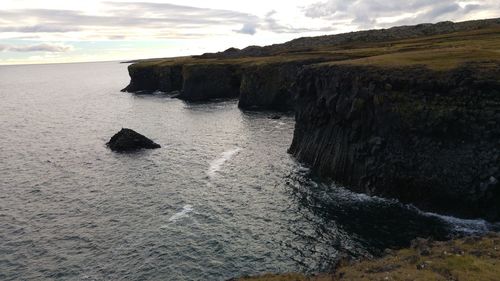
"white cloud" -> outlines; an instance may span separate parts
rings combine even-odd
[[[0,44],[0,51],[17,52],[41,52],[56,53],[67,52],[73,50],[73,46],[69,45],[62,44],[42,43],[41,44],[25,45],[14,45]]]
[[[244,23],[241,29],[234,30],[235,32],[245,34],[254,35],[257,31],[257,27],[259,26],[255,23]]]

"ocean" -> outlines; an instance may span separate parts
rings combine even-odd
[[[385,248],[406,246],[416,237],[431,237],[442,239],[458,235],[486,232],[496,227],[482,220],[465,220],[421,211],[410,205],[351,192],[338,185],[321,182],[286,152],[293,138],[294,114],[286,114],[279,120],[269,119],[273,112],[251,112],[238,109],[236,100],[223,100],[200,103],[187,103],[159,92],[149,95],[138,95],[119,92],[128,82],[127,64],[115,62],[42,65],[0,66],[0,280],[226,280],[233,277],[271,272],[324,272],[330,270],[337,260],[344,257],[361,258],[381,254]],[[111,152],[104,144],[122,128],[131,128],[162,145],[161,149],[122,154]]]

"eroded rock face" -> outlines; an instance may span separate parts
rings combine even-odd
[[[140,64],[132,64],[127,68],[131,79],[129,85],[122,90],[124,92],[129,92],[148,91],[152,92],[157,90],[167,92],[180,91],[182,88],[183,80],[182,71],[183,65],[155,66],[156,65],[144,66]]]
[[[448,72],[436,72],[421,68],[384,69],[365,66],[333,66],[311,67],[304,70],[297,81],[296,125],[293,142],[289,150],[300,161],[310,165],[318,175],[329,178],[356,191],[398,199],[404,202],[412,203],[426,210],[433,210],[465,217],[483,217],[493,221],[500,220],[500,168],[500,65],[496,64],[488,69],[477,69],[470,65]]]
[[[197,64],[193,65],[184,65],[183,74],[184,79],[183,84],[182,91],[178,98],[189,101],[202,101],[219,98],[237,98],[239,95],[239,91],[241,78],[240,71],[240,66],[229,64]]]
[[[127,152],[136,150],[141,149],[152,149],[161,148],[161,146],[144,136],[130,129],[122,128],[118,133],[114,135],[106,145],[112,150],[118,152]]]
[[[292,111],[295,102],[293,94],[290,90],[300,69],[304,64],[304,62],[282,64],[282,63],[250,66],[243,69],[239,101],[238,106],[243,109],[258,110],[264,109],[268,110],[287,111]]]

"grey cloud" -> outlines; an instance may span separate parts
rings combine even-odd
[[[482,6],[478,4],[467,4],[465,7],[465,8],[467,11],[467,12],[475,10],[480,9]]]
[[[442,0],[438,1],[432,0],[385,1],[379,0],[359,0],[355,1],[335,0],[328,0],[328,1],[315,3],[304,8],[304,12],[307,17],[314,18],[321,18],[331,20],[333,24],[338,21],[343,20],[347,17],[351,24],[361,28],[386,27],[389,25],[412,24],[445,20],[461,20],[471,12],[484,10],[491,11],[497,11],[500,15],[500,4],[495,0],[483,0],[475,1],[462,7],[458,4],[465,1],[451,0]],[[411,15],[396,22],[384,23],[380,23],[380,19],[386,17],[397,17],[407,13]]]
[[[65,52],[69,51],[73,49],[73,47],[69,45],[55,44],[45,43],[41,43],[43,44],[25,45],[8,45],[4,44],[0,45],[0,51],[21,52],[50,52],[54,53],[61,52]]]
[[[75,27],[67,26],[59,26],[49,25],[37,24],[39,25],[23,26],[4,26],[0,27],[0,32],[9,32],[32,33],[40,33],[44,32],[51,33],[61,33],[66,32],[79,31],[80,29]]]
[[[308,32],[321,31],[325,31],[324,28],[318,29],[303,28],[299,28],[281,24],[274,18],[274,15],[278,13],[274,10],[272,10],[266,14],[261,25],[262,29],[271,31],[277,33],[297,33]],[[327,29],[330,30],[332,29]]]
[[[71,26],[76,28],[87,27],[135,27],[158,28],[165,27],[176,28],[185,25],[193,27],[203,27],[209,25],[216,25],[239,24],[258,21],[258,17],[250,14],[227,10],[205,9],[194,7],[165,4],[142,2],[105,2],[111,7],[107,16],[95,15],[89,15],[78,11],[68,10],[32,9],[10,10],[0,11],[0,18],[9,20],[14,24],[24,18],[33,18],[45,24]]]
[[[261,30],[266,30],[279,33],[296,33],[314,31],[319,30],[304,28],[297,28],[279,23],[274,17],[277,12],[271,11],[262,18],[252,14],[230,10],[195,7],[163,3],[141,2],[104,2],[107,6],[104,15],[89,14],[73,10],[31,9],[0,10],[0,18],[3,22],[0,32],[16,32],[27,33],[85,31],[95,37],[100,37],[113,40],[134,37],[134,28],[154,30],[151,34],[156,38],[189,38],[205,36],[202,31],[205,27],[222,27],[231,26],[233,32],[252,35]],[[38,25],[27,25],[34,20]],[[242,26],[238,29],[234,29],[234,26]]]
[[[122,35],[112,35],[108,36],[108,39],[113,40],[122,40],[126,39],[126,36]]]
[[[278,13],[274,10],[270,10],[264,17],[264,18],[256,22],[245,23],[242,28],[238,30],[233,30],[239,33],[252,35],[256,33],[257,29],[271,31],[277,33],[296,33],[318,31],[324,31],[324,29],[297,28],[279,23],[274,17]]]

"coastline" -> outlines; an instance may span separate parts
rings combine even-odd
[[[496,233],[490,233],[482,237],[474,236],[442,242],[423,239],[414,240],[411,247],[399,250],[387,250],[383,257],[358,261],[343,261],[339,263],[333,273],[325,273],[312,276],[292,273],[284,274],[267,274],[259,276],[236,278],[231,281],[299,281],[358,280],[455,280],[499,280],[500,272],[500,235]]]
[[[260,47],[253,46],[240,50],[232,48],[222,52],[189,57],[144,60],[128,66],[131,82],[123,91],[144,93],[158,91],[169,93],[187,102],[196,102],[224,98],[237,98],[239,107],[244,110],[294,111],[296,119],[294,138],[288,151],[300,162],[312,168],[313,174],[346,186],[353,191],[390,198],[413,204],[424,210],[466,218],[483,218],[490,221],[500,220],[500,208],[497,203],[500,199],[500,152],[497,141],[500,135],[500,98],[499,94],[500,82],[500,19],[489,20],[454,23],[448,22],[298,39],[279,45]]]

